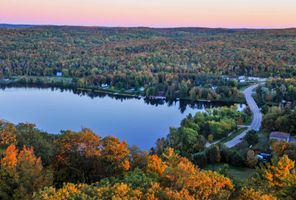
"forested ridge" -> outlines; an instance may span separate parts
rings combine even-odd
[[[123,73],[127,75],[131,72],[146,72],[142,74],[148,76],[155,73],[164,73],[185,75],[193,72],[210,72],[234,75],[252,75],[263,76],[278,75],[278,71],[287,76],[293,76],[288,72],[293,72],[296,63],[295,50],[295,43],[296,29],[276,30],[241,30],[188,28],[172,29],[126,28],[98,28],[76,27],[36,27],[32,28],[16,29],[0,29],[1,68],[2,74],[37,75],[53,75],[55,71],[63,70],[67,76],[91,76],[95,77],[107,73],[112,76]]]
[[[63,77],[70,78],[74,87],[83,87],[107,85],[110,89],[139,91],[143,86],[145,96],[164,96],[168,98],[188,98],[192,100],[200,99],[217,100],[228,100],[232,97],[238,101],[242,99],[235,83],[229,83],[220,75],[233,76],[243,75],[252,76],[276,76],[291,77],[295,75],[296,53],[296,29],[272,30],[224,29],[189,28],[164,29],[136,28],[60,27],[54,26],[35,26],[27,28],[0,28],[0,76],[5,77],[22,76],[22,80],[29,83],[45,81],[41,79],[36,81],[35,77],[46,77],[55,76],[57,72],[62,72]],[[207,78],[209,85],[218,86],[217,90],[207,86],[199,81]],[[228,88],[218,87],[228,85]]]

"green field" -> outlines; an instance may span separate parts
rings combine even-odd
[[[220,163],[218,164],[211,164],[207,165],[206,170],[218,171],[221,172],[221,169],[224,168],[223,171],[226,171],[227,175],[232,176],[230,177],[236,178],[241,180],[245,180],[249,178],[253,175],[254,175],[256,171],[255,169],[247,168],[237,167],[229,165],[229,164]]]

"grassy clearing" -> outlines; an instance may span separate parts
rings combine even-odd
[[[232,166],[228,164],[220,163],[216,164],[211,164],[207,165],[206,170],[218,171],[218,173],[222,169],[231,177],[233,177],[242,180],[246,180],[255,174],[256,170],[255,169],[247,168],[238,167]]]

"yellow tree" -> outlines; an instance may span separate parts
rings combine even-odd
[[[114,176],[122,174],[122,172],[127,171],[130,169],[129,155],[130,153],[128,146],[126,142],[120,142],[119,138],[114,137],[110,136],[105,138],[102,141],[101,149],[102,153],[101,158],[103,162],[103,164],[107,166],[105,169],[106,176],[110,176],[112,175]]]
[[[156,155],[152,155],[148,157],[148,161],[147,165],[148,165],[147,167],[148,171],[149,171],[159,174],[159,175],[162,174],[167,167],[167,165]]]
[[[181,191],[185,192],[186,189],[194,199],[219,199],[228,198],[233,187],[232,182],[227,178],[215,172],[207,171],[202,171],[198,168],[191,162],[189,160],[174,153],[173,149],[168,149],[163,155],[166,165],[168,166],[165,171],[161,174],[163,186],[165,187],[169,187],[173,190]]]
[[[69,183],[63,185],[62,189],[56,189],[52,187],[46,188],[42,191],[35,194],[33,198],[35,200],[55,200],[78,199],[103,199],[126,200],[130,199],[137,200],[143,199],[142,197],[143,195],[141,191],[137,189],[134,189],[128,185],[123,183],[117,183],[113,185],[108,185],[96,186],[84,184],[77,184]]]
[[[258,176],[254,179],[254,183],[256,187],[260,186],[262,190],[266,191],[267,192],[272,192],[277,196],[288,199],[293,199],[294,193],[296,186],[296,180],[295,165],[294,161],[290,160],[286,154],[277,161],[273,159],[272,164],[268,164],[265,166],[261,166],[261,167],[258,171]]]
[[[263,169],[263,176],[270,186],[273,187],[279,188],[283,187],[286,183],[286,182],[293,174],[295,177],[295,173],[291,171],[293,170],[295,165],[294,161],[290,160],[285,154],[278,162],[273,162],[273,164],[272,165],[268,165],[267,167]]]
[[[257,191],[251,188],[248,188],[244,187],[240,192],[237,198],[234,199],[241,200],[276,200],[277,198],[269,194],[265,194],[259,191]]]

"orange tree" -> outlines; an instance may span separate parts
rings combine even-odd
[[[67,131],[57,140],[59,149],[54,163],[55,179],[56,183],[61,184],[64,182],[83,183],[91,183],[99,180],[104,177],[121,175],[125,171],[129,170],[130,166],[129,159],[129,152],[127,144],[124,142],[120,142],[118,138],[112,137],[107,137],[102,139],[90,130],[88,129],[84,129],[78,133]]]
[[[50,174],[43,168],[41,159],[36,157],[34,154],[33,148],[29,148],[25,147],[19,152],[13,143],[6,149],[5,156],[1,159],[0,182],[0,199],[31,199],[32,194],[37,191],[47,186],[51,185],[51,181]]]

